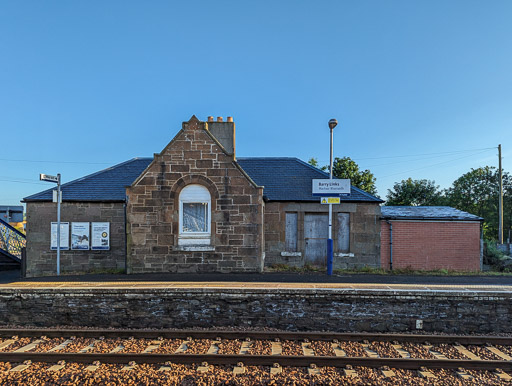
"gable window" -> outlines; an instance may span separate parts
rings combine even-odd
[[[179,244],[185,245],[186,244],[210,244],[211,212],[211,196],[207,188],[201,185],[192,184],[187,186],[180,192],[179,201]]]

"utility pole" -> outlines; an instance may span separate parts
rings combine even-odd
[[[499,209],[498,207],[499,215],[499,223],[498,238],[498,242],[499,244],[503,244],[503,191],[502,168],[501,143],[498,145],[499,165]]]

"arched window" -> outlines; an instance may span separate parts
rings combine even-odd
[[[210,244],[211,222],[211,195],[207,188],[201,185],[194,184],[186,186],[180,193],[179,198],[179,244]]]

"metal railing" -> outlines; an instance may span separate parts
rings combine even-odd
[[[8,223],[0,219],[0,253],[1,253],[18,261],[21,262],[22,258],[22,251],[26,246],[26,236]]]

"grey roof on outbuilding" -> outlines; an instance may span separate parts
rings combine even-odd
[[[260,186],[264,186],[264,198],[271,201],[302,201],[319,202],[319,197],[312,196],[312,179],[329,178],[328,174],[296,158],[238,158],[237,162],[255,183]],[[63,201],[76,201],[125,202],[125,187],[131,185],[149,165],[153,158],[135,158],[130,160],[62,185],[62,192]],[[357,188],[352,186],[350,197],[340,197],[343,202],[371,202],[382,203],[380,199]],[[44,201],[52,201],[52,196],[52,188],[24,198],[23,202]]]
[[[153,159],[151,158],[135,158],[130,160],[86,176],[61,185],[63,201],[80,201],[84,202],[93,201],[114,202],[119,201],[124,202],[126,194],[125,187],[131,185],[134,181],[147,167]],[[52,185],[52,188],[24,198],[23,202],[40,201],[52,201],[52,192],[56,187]]]
[[[478,216],[447,206],[381,206],[382,219],[424,220],[439,221],[483,221],[484,219]]]
[[[301,160],[296,158],[291,158],[255,157],[253,158],[237,158],[238,163],[257,184],[264,187],[264,197],[270,201],[302,201],[319,202],[319,197],[312,196],[312,179],[322,179],[329,178],[329,174],[324,172]],[[351,193],[349,197],[341,197],[341,201],[348,202],[383,202],[382,200],[351,185]]]

